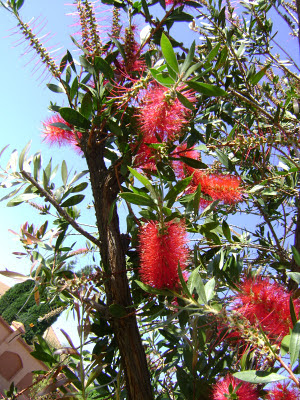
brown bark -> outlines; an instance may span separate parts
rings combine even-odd
[[[115,170],[112,168],[107,169],[104,162],[103,152],[104,146],[95,144],[86,151],[86,158],[90,173],[90,177],[94,200],[95,211],[99,233],[101,262],[105,271],[106,276],[104,280],[107,299],[107,305],[116,304],[120,305],[126,308],[127,316],[120,318],[112,318],[112,326],[121,356],[122,365],[125,372],[126,386],[128,394],[127,400],[152,400],[153,397],[146,357],[137,325],[136,318],[132,302],[128,279],[127,280],[125,251],[119,229],[119,220],[116,208],[111,212],[113,203],[119,193],[119,188]]]

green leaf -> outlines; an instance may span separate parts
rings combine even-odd
[[[88,185],[88,183],[87,182],[83,182],[81,183],[76,186],[71,188],[71,192],[73,193],[80,192],[84,190],[85,190]]]
[[[294,363],[295,363],[299,356],[300,346],[300,319],[294,326],[294,327],[291,334],[289,351],[290,353],[290,361],[292,367]]]
[[[200,266],[199,266],[192,272],[188,280],[188,286],[190,293],[194,293],[193,292],[195,288],[197,294],[198,294],[199,299],[205,304],[207,304],[207,299],[205,289],[203,282],[199,273]]]
[[[214,297],[215,293],[215,278],[213,277],[206,283],[204,287],[205,291],[205,293],[207,301],[208,302]]]
[[[19,157],[19,168],[21,172],[23,169],[23,165],[25,156],[28,151],[29,147],[30,149],[31,141],[29,141],[22,151]]]
[[[231,242],[232,238],[231,240],[231,233],[230,228],[226,221],[224,220],[222,223],[222,230],[224,235],[229,242]]]
[[[61,167],[61,174],[62,180],[64,185],[66,186],[68,177],[68,173],[67,166],[65,160],[63,160]]]
[[[111,304],[109,307],[109,311],[112,316],[116,318],[120,318],[126,316],[127,314],[126,310],[122,305],[118,304]]]
[[[46,362],[52,364],[52,363],[56,363],[57,361],[54,357],[45,352],[39,351],[32,351],[30,354],[35,358],[41,361]]]
[[[114,77],[114,73],[111,67],[106,60],[98,56],[96,57],[95,58],[95,62],[94,62],[96,70],[102,72],[106,78],[110,79],[111,81]]]
[[[70,97],[72,101],[74,97],[77,94],[79,85],[78,82],[78,77],[76,76],[73,81],[71,86],[70,93]]]
[[[266,371],[248,370],[249,371],[244,371],[238,372],[233,374],[234,377],[243,381],[244,381],[255,384],[265,384],[278,381],[280,380],[287,379],[287,377],[279,374]]]
[[[233,169],[234,171],[234,166],[232,162],[225,153],[218,149],[215,150],[215,151],[220,162],[228,169],[232,171]]]
[[[286,272],[287,276],[293,280],[297,283],[300,284],[300,273],[298,272]]]
[[[7,203],[7,207],[13,207],[18,205],[25,201],[29,201],[37,197],[38,197],[38,195],[33,193],[24,193],[22,194],[17,196],[12,199]]]
[[[81,195],[76,195],[71,197],[61,204],[61,207],[70,207],[79,204],[83,200],[85,196],[80,194]]]
[[[151,68],[149,69],[154,79],[159,83],[164,86],[168,88],[173,85],[175,84],[175,82],[173,78],[167,73],[163,72],[164,73],[160,72],[153,68]]]
[[[206,96],[210,97],[212,96],[216,97],[221,96],[227,96],[228,94],[227,92],[220,88],[220,87],[205,83],[201,83],[196,81],[188,81],[187,83],[189,87],[190,87],[196,91],[205,95]]]
[[[180,93],[181,92],[176,91],[176,94],[179,101],[188,109],[192,111],[194,111],[194,107],[193,103],[190,102],[185,96]]]
[[[202,219],[205,216],[210,214],[216,207],[219,203],[220,202],[219,200],[215,200],[204,209],[200,216]]]
[[[189,292],[188,287],[184,279],[180,265],[179,261],[177,270],[179,279],[182,286],[182,289],[185,294],[192,299],[192,294]]]
[[[291,246],[293,254],[294,259],[298,266],[300,266],[300,255],[296,248],[293,246]]]
[[[176,185],[170,189],[166,196],[165,195],[164,201],[168,201],[173,204],[173,203],[178,195],[184,191],[188,186],[192,179],[192,176],[185,178],[182,180],[176,183]],[[171,205],[172,204],[167,205],[170,207]]]
[[[79,56],[79,60],[82,67],[88,72],[92,74],[96,73],[95,72],[93,65],[88,62],[87,58],[83,56]]]
[[[297,318],[295,309],[293,301],[292,296],[290,296],[289,301],[289,305],[290,313],[293,327],[297,322]]]
[[[210,62],[215,58],[219,51],[221,44],[222,43],[218,43],[210,52],[205,60],[205,62]]]
[[[146,177],[135,170],[128,166],[128,168],[131,174],[141,182],[143,186],[145,186],[150,192],[154,190],[151,184],[151,183]]]
[[[65,93],[65,89],[61,86],[60,86],[53,84],[49,83],[48,85],[47,83],[47,87],[53,92],[58,93]]]
[[[65,107],[61,108],[59,112],[63,119],[67,122],[77,127],[85,129],[89,129],[91,124],[90,121],[77,111],[71,108]]]
[[[179,72],[179,68],[177,59],[171,43],[167,36],[163,33],[161,37],[160,45],[161,45],[162,52],[167,63],[174,71],[174,72],[178,73]]]
[[[184,62],[180,68],[180,73],[181,75],[185,73],[190,66],[192,64],[195,53],[195,42],[194,40],[192,44]]]
[[[130,203],[138,205],[148,206],[151,207],[156,208],[156,204],[154,202],[151,198],[151,197],[146,194],[144,195],[139,194],[135,193],[127,192],[123,192],[119,194],[124,200],[129,202]]]
[[[286,335],[281,342],[280,348],[281,350],[281,355],[284,356],[289,352],[290,344],[291,335]]]
[[[206,164],[205,164],[199,160],[198,160],[183,156],[180,156],[180,160],[182,161],[189,166],[196,169],[206,169],[208,168]]]
[[[265,74],[267,70],[268,69],[270,68],[270,64],[268,64],[265,66],[259,71],[250,77],[249,82],[254,85],[256,85],[262,78]]]
[[[171,292],[171,291],[159,289],[154,288],[141,282],[137,280],[135,280],[135,281],[139,287],[143,290],[148,293],[159,295],[168,296],[174,297],[174,293]]]
[[[83,97],[82,102],[81,100],[80,114],[81,114],[86,118],[88,119],[89,118],[93,108],[93,101],[90,93],[88,91]]]

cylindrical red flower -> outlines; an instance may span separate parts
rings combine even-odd
[[[249,383],[240,381],[235,378],[231,375],[228,374],[225,378],[221,379],[214,385],[213,389],[212,400],[227,400],[231,399],[242,400],[255,400],[259,399],[257,388],[253,385]],[[232,392],[235,394],[231,397]]]
[[[174,289],[179,285],[178,268],[178,262],[182,271],[186,268],[189,255],[189,250],[187,244],[187,236],[184,222],[177,223],[173,221],[165,222],[163,229],[157,221],[151,221],[144,225],[141,229],[139,237],[140,241],[139,251],[140,257],[140,272],[141,280],[146,284],[159,289],[165,288]]]
[[[254,326],[261,326],[265,333],[271,341],[276,341],[280,340],[289,333],[289,329],[293,327],[290,314],[290,308],[289,303],[291,294],[281,285],[275,282],[271,282],[268,278],[247,278],[239,285],[240,291],[236,293],[234,301],[233,309],[243,316]],[[298,316],[300,309],[300,299],[293,300],[296,313]]]
[[[293,388],[289,388],[287,384],[277,383],[275,387],[274,387],[269,391],[267,396],[267,400],[299,400],[300,396],[300,392],[299,389]]]
[[[144,98],[138,118],[141,132],[143,136],[143,143],[157,143],[157,139],[164,143],[169,140],[173,141],[175,137],[179,135],[184,127],[188,122],[188,118],[190,114],[190,110],[183,105],[176,96],[173,98],[170,91],[162,86],[154,85],[149,88]],[[188,90],[182,93],[190,102],[195,103],[196,99],[193,92]]]

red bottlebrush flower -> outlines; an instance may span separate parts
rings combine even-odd
[[[269,278],[246,278],[239,286],[240,292],[236,293],[233,309],[243,316],[254,326],[260,325],[265,333],[271,341],[280,341],[283,337],[289,333],[289,329],[292,328],[292,324],[289,305],[290,297],[290,293],[281,285],[275,282],[270,282]],[[300,299],[295,299],[294,305],[297,316],[300,310]]]
[[[201,192],[206,195],[208,195],[214,200],[219,200],[226,204],[233,204],[242,200],[242,194],[240,186],[240,179],[234,176],[228,175],[207,174],[206,172],[199,170],[194,170],[193,178],[190,186],[188,191],[192,192],[196,190],[199,184],[201,184]]]
[[[256,387],[251,384],[246,382],[242,382],[238,380],[231,375],[228,374],[225,378],[221,379],[214,385],[213,389],[212,400],[227,400],[231,399],[242,400],[258,400],[259,398],[258,392]],[[235,396],[230,396],[234,391]]]
[[[173,98],[171,92],[167,89],[161,86],[156,85],[151,87],[148,90],[143,100],[143,103],[138,118],[141,131],[143,135],[143,143],[155,143],[158,141],[165,142],[169,140],[172,141],[180,134],[183,128],[188,122],[188,118],[190,114],[190,110],[183,106],[180,102],[177,97]],[[194,93],[190,91],[183,92],[190,102],[195,103],[196,99]]]
[[[151,171],[156,171],[155,154],[155,150],[150,148],[146,144],[142,143],[139,147],[134,159],[134,167],[140,169]]]
[[[72,125],[67,122],[58,114],[54,114],[54,115],[47,119],[43,124],[43,136],[45,141],[51,145],[56,144],[60,146],[65,145],[70,145],[77,146],[77,138]],[[70,129],[53,125],[54,124],[63,124]],[[78,132],[77,135],[79,137],[82,135]]]
[[[267,400],[299,400],[300,396],[300,391],[294,388],[288,388],[288,384],[284,384],[278,383],[273,389],[269,391],[267,396]]]
[[[177,223],[173,221],[166,222],[163,229],[159,227],[159,222],[155,221],[151,221],[142,227],[139,235],[140,241],[139,251],[141,268],[140,269],[141,280],[146,284],[159,289],[165,288],[174,289],[179,285],[178,268],[178,262],[183,271],[186,267],[189,254],[189,250],[187,246],[187,239],[186,235],[185,224],[181,222]]]

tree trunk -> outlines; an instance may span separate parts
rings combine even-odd
[[[104,162],[103,151],[105,146],[95,144],[87,149],[86,158],[90,173],[90,177],[94,200],[94,204],[98,229],[99,232],[101,261],[106,275],[104,278],[108,306],[112,304],[120,305],[126,309],[127,315],[121,318],[112,318],[112,326],[120,353],[122,365],[125,372],[126,386],[128,394],[127,400],[153,400],[153,397],[146,357],[137,325],[135,310],[132,304],[131,294],[127,277],[126,266],[125,249],[122,241],[122,237],[119,230],[119,220],[116,208],[112,211],[113,204],[119,192],[119,188],[115,170],[111,167],[107,169]]]

